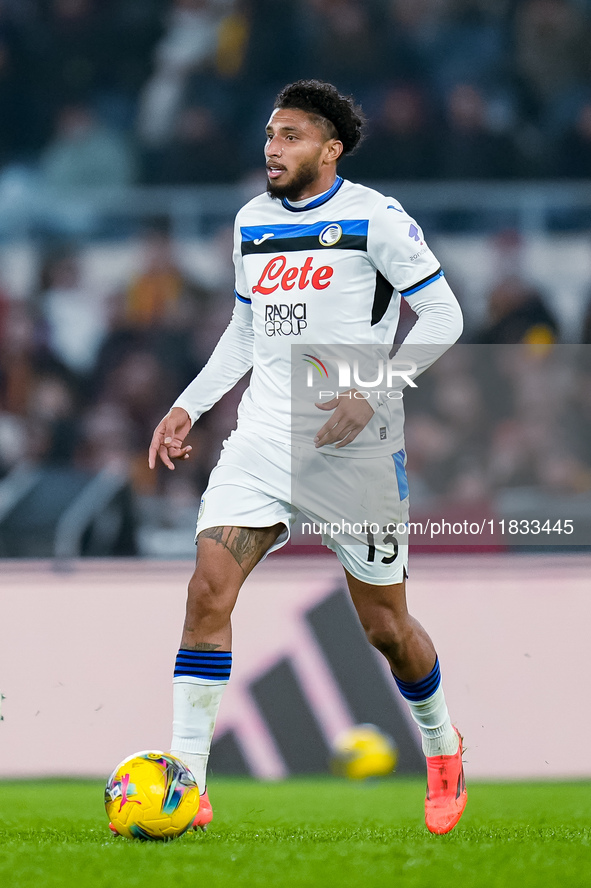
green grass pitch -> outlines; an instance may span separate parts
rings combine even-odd
[[[554,783],[470,784],[467,813],[449,836],[429,836],[422,823],[423,781],[396,779],[366,786],[328,779],[291,780],[275,784],[217,778],[210,783],[215,818],[207,834],[190,833],[168,844],[131,842],[110,835],[102,802],[101,781],[0,781],[0,885],[10,888],[50,888],[76,886],[83,888],[193,888],[227,886],[258,888],[299,888],[331,886],[365,888],[490,888],[496,886],[507,888],[591,886],[591,783]]]

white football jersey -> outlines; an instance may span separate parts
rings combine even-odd
[[[401,296],[414,294],[444,274],[415,222],[395,199],[338,177],[329,191],[309,201],[293,204],[261,194],[241,208],[236,218],[234,252],[236,296],[241,314],[251,314],[254,337],[252,380],[239,408],[239,427],[274,440],[290,442],[292,433],[291,410],[292,363],[297,357],[302,372],[308,369],[301,362],[303,358],[321,359],[305,346],[318,344],[362,346],[383,345],[391,348],[398,322]],[[371,456],[393,452],[403,446],[403,404],[384,404],[353,443],[337,450],[331,444],[322,448],[341,456]],[[316,398],[310,397],[309,422],[293,424],[294,437],[306,437],[311,444],[315,433],[329,418],[330,414],[313,406]],[[334,363],[320,360],[326,375],[323,381],[324,390],[338,389]]]

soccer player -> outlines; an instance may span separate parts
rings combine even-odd
[[[308,440],[292,431],[289,399],[292,345],[328,342],[336,346],[392,345],[403,297],[419,317],[401,347],[430,345],[430,356],[417,366],[420,372],[459,337],[463,325],[460,308],[420,230],[395,199],[342,179],[336,172],[340,157],[354,150],[362,138],[362,110],[330,84],[309,79],[286,86],[277,97],[266,131],[267,192],[246,203],[236,217],[234,248],[236,302],[232,318],[206,365],[155,429],[149,452],[149,467],[154,468],[158,458],[171,470],[176,460],[189,458],[191,447],[183,443],[193,423],[252,368],[252,379],[239,407],[237,429],[228,437],[203,497],[197,523],[197,562],[189,587],[185,621],[174,673],[172,751],[192,769],[203,797],[195,825],[204,828],[213,816],[206,789],[206,766],[220,700],[231,670],[231,614],[244,580],[263,557],[285,544],[298,511],[318,523],[358,507],[347,493],[349,478],[360,478],[370,501],[383,510],[380,519],[404,524],[409,511],[401,410],[356,393],[318,402],[316,428]],[[368,538],[366,545],[344,534],[335,539],[325,534],[323,539],[343,564],[351,597],[369,641],[384,655],[421,734],[427,765],[426,827],[433,833],[448,833],[460,819],[466,803],[461,736],[450,720],[441,683],[439,662],[430,636],[408,612],[405,587],[408,548],[386,535]],[[324,487],[319,495],[315,484],[292,485],[294,449],[298,466],[306,466]]]

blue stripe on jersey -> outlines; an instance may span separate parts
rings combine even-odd
[[[249,298],[241,296],[235,289],[234,291],[235,297],[240,301],[247,304],[251,304],[252,300]]]
[[[407,297],[419,291],[433,282],[438,279],[445,276],[444,272],[441,268],[431,275],[409,288],[399,291],[401,296]]]
[[[434,667],[431,672],[422,679],[416,682],[405,682],[393,675],[397,685],[403,697],[408,700],[415,702],[425,700],[432,696],[440,686],[441,680],[439,661],[437,657]]]
[[[402,449],[392,455],[394,463],[399,491],[399,497],[402,502],[409,494],[409,489],[407,475],[404,462],[405,460],[405,451]]]
[[[232,661],[232,653],[223,651],[203,652],[193,651],[186,649],[179,649],[177,656],[174,671],[174,677],[192,676],[191,677],[225,682],[229,681]]]
[[[339,220],[325,221],[312,224],[285,224],[253,226],[247,226],[241,227],[242,242],[267,239],[271,236],[282,239],[308,237],[319,237],[322,231],[329,225],[339,225],[344,235],[367,237],[369,224],[368,219],[354,219],[352,220]]]
[[[344,181],[342,177],[337,176],[334,184],[327,192],[304,206],[300,207],[296,207],[291,205],[286,198],[283,198],[282,203],[283,207],[293,212],[304,212],[308,210],[314,209],[322,205],[332,198],[342,185]]]

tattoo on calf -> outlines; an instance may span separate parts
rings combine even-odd
[[[197,651],[204,652],[212,652],[216,650],[222,646],[220,644],[204,643],[197,643],[195,644],[185,645],[183,646],[185,650]]]

